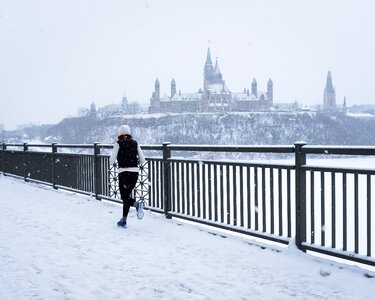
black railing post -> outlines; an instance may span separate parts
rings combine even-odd
[[[306,145],[306,142],[295,142],[295,182],[296,214],[296,245],[300,250],[304,251],[302,248],[302,243],[306,241],[306,173],[301,167],[306,164],[306,154],[302,152],[302,147]]]
[[[95,198],[98,200],[100,200],[99,195],[101,185],[100,166],[99,161],[100,149],[98,146],[99,143],[94,143],[94,186]]]
[[[26,157],[27,155],[28,147],[27,143],[23,143],[23,161],[24,177],[24,181],[27,181],[28,174],[27,173],[27,157]]]
[[[171,157],[171,152],[169,148],[168,149],[169,142],[164,142],[166,143],[163,143],[163,177],[164,191],[163,195],[164,205],[164,211],[166,218],[171,219],[171,217],[169,213],[171,206],[171,176],[170,163],[168,159]]]
[[[3,168],[3,173],[4,177],[6,175],[5,172],[5,153],[6,147],[5,143],[2,143],[2,150],[3,154],[2,152],[3,159],[3,163],[2,170]]]
[[[57,148],[56,143],[52,143],[52,185],[54,189],[58,189],[56,187],[56,168],[55,170],[56,162],[56,158],[55,154],[57,153]]]

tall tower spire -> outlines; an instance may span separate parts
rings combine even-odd
[[[255,77],[252,82],[251,89],[252,93],[255,97],[259,97],[257,95],[257,83],[255,79]]]
[[[323,98],[324,104],[324,109],[328,110],[332,110],[336,109],[336,95],[335,90],[332,83],[332,76],[330,71],[328,71],[327,79],[326,82],[326,86],[324,90],[324,100]]]
[[[332,82],[332,76],[330,71],[329,70],[327,76],[326,87],[327,91],[331,92],[335,91],[334,90]]]
[[[270,102],[270,105],[274,104],[273,103],[273,83],[270,77],[269,80],[267,84],[267,97]]]
[[[154,91],[150,99],[150,103],[149,112],[152,113],[156,112],[160,112],[160,84],[158,79],[157,77],[155,83],[154,87]]]
[[[210,48],[208,47],[206,59],[205,65],[208,66],[206,65],[211,65],[212,67],[212,61],[211,57]]]
[[[223,81],[221,71],[220,71],[217,58],[216,57],[216,61],[213,73],[213,83],[217,83],[221,84]]]
[[[121,102],[121,109],[124,113],[125,112],[128,110],[128,100],[125,92],[124,90],[124,94]]]
[[[156,99],[160,99],[160,84],[158,78],[157,78],[155,82],[155,92],[154,90],[155,97]]]
[[[213,67],[211,57],[210,48],[208,47],[207,53],[206,60],[204,68],[204,82],[203,84],[205,93],[207,91],[207,87],[212,83],[213,75]]]
[[[171,98],[173,98],[176,93],[176,83],[174,79],[174,77],[171,82]]]

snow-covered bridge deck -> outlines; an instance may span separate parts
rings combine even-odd
[[[137,220],[131,211],[128,229],[117,228],[116,223],[121,213],[121,205],[97,201],[91,198],[54,190],[49,187],[32,184],[0,175],[0,299],[287,299],[371,299],[374,295],[375,278],[369,278],[364,274],[374,274],[358,268],[333,263],[304,254],[292,247],[282,248],[276,246],[258,247],[261,243],[217,232],[184,223],[147,212],[143,220]]]

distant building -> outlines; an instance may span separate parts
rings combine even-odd
[[[0,124],[0,131],[6,130],[5,129],[5,128],[4,124]]]
[[[155,80],[154,91],[150,99],[149,113],[162,112],[197,112],[220,111],[248,111],[269,109],[273,104],[273,83],[270,78],[267,84],[267,92],[258,91],[256,79],[252,79],[251,90],[245,88],[243,92],[231,92],[228,88],[224,80],[217,61],[213,67],[210,51],[208,47],[205,65],[204,65],[203,88],[194,93],[185,93],[177,92],[176,86],[176,82],[173,78],[170,85],[170,96],[165,96],[161,97],[160,92],[160,84],[158,79]]]
[[[111,104],[96,108],[96,106],[93,101],[89,108],[78,108],[77,111],[78,117],[106,117],[122,115],[127,114],[131,115],[140,113],[144,111],[140,105],[136,102],[129,103],[127,97],[123,96],[121,103],[117,104]]]
[[[89,108],[80,107],[77,109],[77,113],[78,117],[84,117],[88,115],[89,113]]]
[[[96,118],[98,114],[95,103],[93,101],[90,106],[90,108],[87,116],[94,118]]]
[[[125,114],[129,114],[132,115],[141,113],[143,111],[141,106],[136,102],[132,102],[130,103],[129,103],[126,112],[125,110]]]
[[[121,109],[123,112],[127,112],[129,107],[129,105],[127,97],[124,95],[122,100],[121,103]]]
[[[100,117],[110,116],[119,114],[121,107],[119,104],[111,104],[98,108],[98,113]]]
[[[324,110],[336,110],[336,95],[335,90],[332,83],[332,78],[330,70],[327,75],[326,86],[324,90],[323,102],[323,106]]]
[[[104,117],[118,115],[124,114],[131,115],[137,114],[141,112],[142,112],[142,110],[140,106],[137,102],[133,102],[129,103],[126,97],[124,96],[121,102],[121,104],[112,104],[108,105],[98,108],[98,114],[100,117]]]

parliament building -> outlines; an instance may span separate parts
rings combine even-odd
[[[243,111],[241,112],[260,110],[268,110],[273,104],[273,81],[269,79],[267,85],[267,92],[258,91],[257,82],[254,78],[251,84],[251,89],[244,89],[243,92],[231,92],[224,81],[216,59],[215,67],[213,66],[211,58],[210,48],[208,47],[206,61],[204,67],[203,90],[200,88],[198,92],[192,93],[185,93],[177,92],[175,79],[172,79],[170,86],[170,97],[160,97],[160,84],[158,79],[156,79],[154,89],[150,101],[149,112],[154,113],[177,112],[175,113],[190,112],[204,112],[237,111]]]

